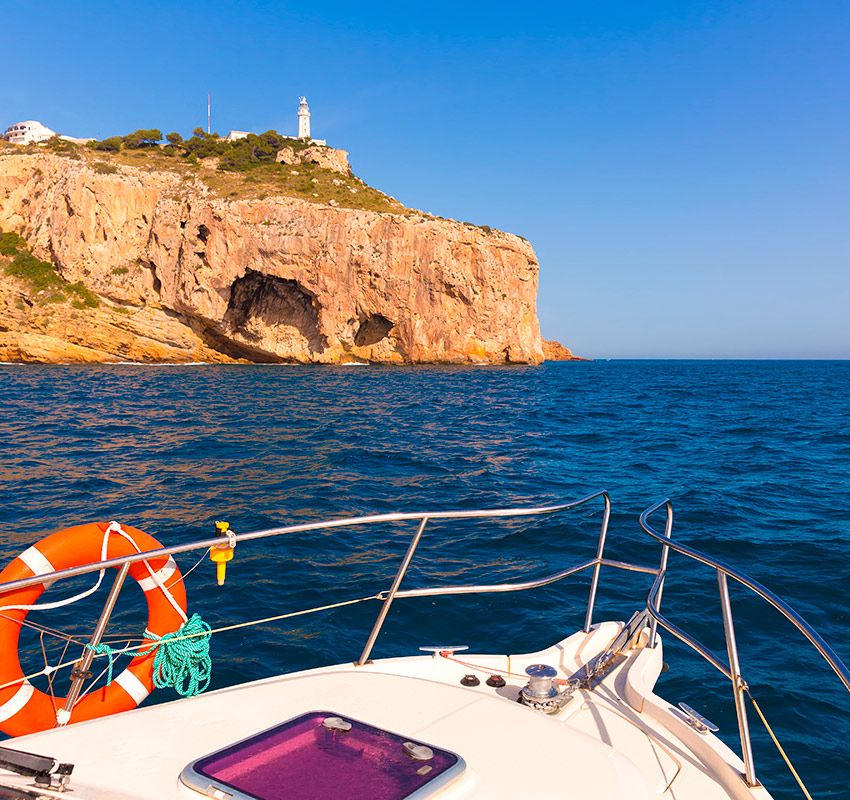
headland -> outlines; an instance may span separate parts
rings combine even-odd
[[[186,141],[174,133],[163,146],[160,131],[139,131],[129,136],[85,143],[56,139],[23,146],[0,143],[0,231],[6,232],[0,254],[5,274],[0,282],[0,360],[46,362],[157,362],[432,363],[537,363],[545,358],[536,311],[539,266],[531,245],[520,236],[420,212],[365,184],[351,172],[346,152],[318,143],[268,133],[224,140],[198,131]]]

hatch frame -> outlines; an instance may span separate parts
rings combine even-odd
[[[201,762],[263,736],[312,715],[322,715],[326,717],[341,717],[346,721],[388,734],[397,739],[401,745],[406,740],[431,748],[454,758],[455,762],[442,772],[432,778],[424,785],[396,800],[424,800],[430,798],[463,775],[468,767],[462,756],[453,750],[398,733],[372,723],[363,721],[340,712],[317,709],[312,709],[300,713],[283,721],[218,748],[211,752],[197,758],[184,767],[179,776],[180,783],[203,796],[217,800],[266,800],[204,773],[197,768]]]

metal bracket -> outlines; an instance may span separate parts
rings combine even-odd
[[[626,658],[623,651],[630,649],[649,622],[648,610],[644,609],[633,614],[606,650],[591,659],[571,676],[569,680],[571,684],[575,684],[577,688],[591,689],[598,685],[613,669],[621,664]]]
[[[74,768],[73,764],[57,762],[53,757],[29,753],[0,746],[0,767],[16,774],[33,778],[36,786],[63,792],[67,789]]]
[[[613,653],[606,651],[593,658],[569,677],[569,682],[577,688],[584,689],[592,689],[599,685],[605,677],[625,660],[626,656],[621,653]]]

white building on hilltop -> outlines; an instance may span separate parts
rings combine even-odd
[[[326,145],[326,140],[312,139],[311,134],[310,110],[306,98],[302,96],[299,103],[297,115],[298,120],[297,133],[297,137],[283,136],[289,139],[296,138],[299,140],[309,140],[312,144],[321,145]],[[235,130],[231,130],[224,140],[231,142],[246,138],[251,134],[251,132]]]
[[[34,120],[27,120],[8,127],[3,137],[10,143],[24,145],[46,141],[56,136],[56,133],[39,122]]]
[[[298,111],[298,139],[311,139],[310,126],[310,112],[306,97],[301,96]]]

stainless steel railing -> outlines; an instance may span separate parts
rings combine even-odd
[[[400,591],[400,587],[426,526],[431,519],[436,519],[437,515],[422,515],[418,528],[411,540],[390,588],[386,593],[381,593],[382,607],[356,664],[361,665],[368,663],[370,655],[393,601],[398,597],[432,596],[456,594],[517,591],[545,586],[589,568],[594,568],[588,599],[585,621],[585,630],[590,631],[599,575],[610,516],[611,503],[607,491],[602,490],[571,502],[555,506],[524,510],[524,515],[535,515],[556,513],[578,507],[597,499],[603,499],[603,516],[597,544],[597,558],[579,565],[543,578],[522,583],[444,587]],[[640,568],[635,564],[627,567],[655,573],[655,570]],[[476,515],[488,515],[494,512],[464,512]],[[517,513],[502,513],[501,516],[517,516]]]
[[[746,708],[746,695],[749,687],[741,672],[728,583],[729,577],[746,587],[767,602],[795,626],[820,654],[850,692],[850,671],[836,653],[804,618],[780,598],[758,582],[728,565],[685,545],[672,541],[673,509],[671,501],[666,499],[646,509],[639,517],[640,527],[662,545],[661,565],[648,595],[647,609],[652,619],[649,646],[655,646],[657,624],[661,626],[698,653],[732,682],[734,701],[747,783],[752,786],[758,785],[754,764],[752,746]],[[715,570],[718,584],[728,661],[726,664],[703,644],[661,614],[660,605],[667,574],[667,562],[670,549]],[[654,530],[648,519],[661,509],[665,509],[664,534]]]
[[[260,539],[314,531],[323,531],[405,521],[416,522],[417,526],[389,588],[377,595],[382,605],[356,664],[361,665],[367,663],[395,598],[476,593],[521,591],[546,586],[588,569],[593,569],[585,616],[584,631],[590,631],[600,575],[603,566],[615,569],[657,575],[656,568],[603,558],[611,508],[610,497],[606,491],[598,491],[571,502],[539,507],[463,511],[378,514],[265,529],[234,535],[235,543],[242,543]],[[437,587],[401,590],[401,585],[428,524],[434,521],[515,518],[556,514],[580,507],[595,501],[602,501],[602,519],[597,542],[595,558],[541,578],[513,583]],[[126,574],[126,566],[143,560],[216,547],[223,543],[220,536],[82,565],[0,584],[0,607],[4,596],[12,591],[47,582],[54,582],[111,568],[119,568]],[[105,629],[123,581],[118,581],[116,590],[111,592],[89,645],[95,646]]]
[[[385,523],[429,520],[495,519],[553,514],[580,506],[592,500],[604,497],[606,503],[610,505],[607,492],[600,491],[571,502],[541,507],[441,512],[409,512],[368,515],[292,525],[234,534],[235,542],[240,543],[266,538],[315,531],[324,531]],[[170,546],[91,563],[0,584],[0,595],[18,589],[100,571],[104,569],[161,557],[211,548],[222,545],[222,537],[217,536],[183,544]],[[603,519],[603,524],[607,526],[607,519]]]
[[[394,601],[398,598],[521,591],[547,586],[586,570],[592,570],[583,630],[590,631],[602,566],[655,576],[645,605],[651,619],[648,646],[656,646],[659,625],[696,651],[732,682],[747,783],[757,786],[745,702],[748,686],[741,673],[728,582],[729,577],[748,588],[770,604],[795,626],[817,650],[839,677],[846,688],[850,691],[850,672],[834,651],[804,619],[776,595],[751,578],[700,552],[672,540],[673,510],[670,500],[662,501],[645,510],[639,517],[640,527],[662,545],[659,568],[608,559],[604,555],[611,508],[610,497],[606,491],[598,491],[571,502],[539,507],[461,511],[378,514],[264,529],[235,535],[235,543],[307,532],[332,530],[408,521],[418,523],[389,588],[377,594],[381,607],[356,664],[362,665],[367,663]],[[405,589],[401,586],[428,525],[435,521],[500,519],[553,515],[583,506],[594,501],[602,501],[602,517],[594,558],[543,577],[513,583],[443,586]],[[728,663],[663,615],[660,610],[671,550],[714,569],[717,576],[725,633]],[[107,599],[89,644],[96,645],[106,628],[128,565],[138,561],[221,546],[223,540],[219,536],[92,563],[0,584],[0,607],[5,595],[14,590],[100,571],[109,567],[120,568],[118,579]],[[648,520],[662,508],[666,511],[664,533],[658,533]]]

